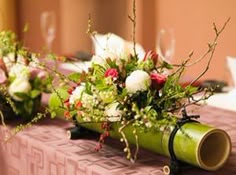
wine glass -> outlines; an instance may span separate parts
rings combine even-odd
[[[159,33],[158,32],[156,47],[157,52],[160,57],[165,61],[169,63],[171,63],[174,55],[175,49],[175,43],[174,30],[172,29],[161,29]]]
[[[46,46],[47,51],[50,52],[52,51],[52,45],[54,38],[55,40],[56,28],[56,19],[55,12],[51,11],[45,11],[41,14],[40,19],[40,23],[42,35],[44,39]]]

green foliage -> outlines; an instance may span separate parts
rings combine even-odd
[[[68,78],[72,81],[77,82],[79,82],[79,81],[81,77],[81,73],[79,73],[75,72],[77,73],[73,73],[69,75],[68,74]]]
[[[17,45],[16,38],[16,37],[15,33],[14,33],[10,31],[3,31],[1,32],[0,33],[0,53],[1,57],[6,55],[10,53],[15,53]]]
[[[64,106],[63,101],[67,99],[69,95],[66,89],[66,87],[61,87],[56,89],[55,90],[52,94],[51,94],[49,99],[48,104],[50,111],[51,117],[53,118],[57,116],[62,117],[63,117],[64,113]]]
[[[36,112],[41,106],[41,94],[44,92],[50,92],[50,88],[52,80],[52,77],[45,72],[45,70],[40,64],[37,58],[38,54],[30,52],[23,45],[17,38],[14,32],[10,31],[2,31],[0,34],[0,50],[1,68],[4,72],[6,76],[7,80],[0,85],[1,87],[5,87],[0,92],[2,99],[0,99],[0,102],[6,102],[8,106],[12,108],[16,115],[22,117],[26,120],[30,120],[36,113]],[[21,84],[23,81],[23,88],[26,83],[27,85],[26,89],[22,89]],[[12,87],[14,82],[18,85],[16,87]]]

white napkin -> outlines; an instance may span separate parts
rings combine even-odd
[[[91,66],[91,62],[89,61],[83,61],[85,62],[80,61],[78,62],[72,62],[62,63],[58,66],[61,68],[65,70],[67,70],[75,72],[80,72],[85,71],[87,72],[89,67]]]
[[[112,33],[107,33],[109,34],[97,34],[93,36],[92,35],[92,39],[95,51],[95,55],[100,57],[105,58],[110,57],[111,59],[115,58],[119,58],[125,55],[132,54],[134,54],[133,46],[133,42],[124,40],[123,38]],[[142,46],[138,43],[136,43],[135,47],[137,54],[139,58],[143,58],[145,54],[145,52]]]
[[[216,107],[225,109],[229,110],[236,111],[236,89],[233,89],[227,93],[222,93],[216,94],[210,97],[206,102],[208,105]]]
[[[109,34],[97,34],[91,37],[92,39],[93,44],[95,52],[93,57],[91,61],[89,62],[81,62],[63,63],[59,66],[63,69],[80,72],[83,71],[87,71],[90,66],[92,62],[94,62],[98,64],[103,64],[106,58],[110,58],[113,60],[117,60],[117,62],[123,57],[130,54],[134,54],[133,46],[133,42],[124,40],[124,39],[112,33],[107,33]],[[137,42],[135,46],[136,52],[137,54],[140,59],[143,59],[145,52],[142,46],[138,43]]]

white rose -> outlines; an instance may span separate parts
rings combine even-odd
[[[25,93],[25,94],[29,93],[30,89],[31,91],[31,86],[28,80],[24,79],[15,79],[10,85],[8,90],[10,95],[14,100],[18,101],[22,101],[23,99],[14,94],[17,93]]]
[[[112,122],[120,121],[121,117],[123,113],[121,110],[117,109],[117,107],[119,104],[120,103],[116,102],[114,103],[113,103],[107,106],[104,113],[105,113],[106,116],[108,116],[108,120]]]
[[[81,86],[77,86],[70,96],[69,101],[70,104],[76,104],[74,103],[82,97],[82,93],[83,93],[85,89],[84,85],[79,85]]]
[[[30,77],[30,72],[29,67],[26,66],[21,64],[16,64],[12,66],[9,72],[9,76],[15,78],[20,79],[24,79],[28,80]]]
[[[134,93],[138,91],[144,91],[148,89],[151,84],[151,79],[147,72],[141,70],[137,70],[133,72],[132,72],[126,79],[125,83],[127,91],[130,93]]]
[[[15,64],[15,54],[13,53],[9,53],[8,55],[3,57],[3,62],[5,63],[7,70],[8,71],[9,71],[11,67]]]

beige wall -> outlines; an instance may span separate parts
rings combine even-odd
[[[222,80],[226,80],[230,81],[229,73],[227,68],[225,59],[227,55],[232,55],[236,56],[236,50],[235,46],[236,40],[236,13],[235,9],[236,5],[236,1],[232,0],[191,0],[193,1],[185,0],[180,0],[176,1],[172,0],[158,0],[156,6],[156,11],[158,31],[161,28],[174,28],[175,32],[176,42],[176,51],[175,58],[176,62],[187,56],[188,53],[192,50],[194,50],[195,56],[194,58],[199,57],[207,48],[207,43],[214,38],[214,32],[212,28],[212,23],[215,22],[218,26],[222,26],[229,16],[231,20],[218,42],[218,45],[215,54],[214,59],[211,65],[210,69],[204,78],[212,78]],[[197,75],[203,68],[206,62],[202,62],[202,63],[189,69],[187,76],[193,77]]]
[[[15,0],[7,0],[9,1],[4,0],[0,0],[0,30],[6,29],[10,29],[14,31],[16,31],[16,7]]]
[[[151,49],[155,49],[156,34],[162,28],[173,28],[175,33],[176,45],[176,49],[174,61],[178,62],[183,58],[187,56],[190,51],[194,50],[195,58],[199,57],[207,47],[207,42],[212,40],[214,36],[211,23],[215,22],[221,27],[228,17],[232,18],[230,23],[227,27],[219,40],[217,49],[210,69],[206,75],[205,79],[211,78],[230,81],[229,74],[224,58],[228,55],[236,56],[236,51],[235,47],[236,39],[235,31],[236,27],[236,13],[235,8],[236,4],[235,0],[179,0],[137,0],[137,40],[143,45],[146,50]],[[61,54],[72,54],[79,50],[92,51],[91,41],[87,33],[86,35],[88,14],[91,13],[93,22],[94,29],[101,33],[113,32],[123,37],[128,40],[131,40],[131,35],[132,31],[131,24],[127,17],[130,14],[132,14],[132,0],[122,0],[34,0],[20,0],[17,5],[18,10],[19,28],[22,29],[25,22],[30,22],[30,31],[23,37],[31,48],[35,49],[39,49],[44,45],[40,31],[39,22],[40,13],[44,10],[54,10],[57,14],[57,36],[53,46],[54,51]],[[190,78],[196,76],[202,70],[206,62],[203,61],[202,63],[189,69],[186,76]]]
[[[128,40],[132,40],[131,35],[131,24],[127,16],[132,13],[131,9],[132,1],[122,0],[85,0],[60,0],[61,27],[61,38],[63,42],[61,44],[61,48],[62,53],[74,53],[79,50],[83,50],[91,52],[92,46],[91,40],[88,34],[86,34],[88,22],[88,15],[91,14],[93,26],[93,29],[101,33],[105,33],[112,32],[123,37]],[[141,36],[141,20],[137,25],[137,39],[140,41],[141,37],[138,38],[138,36]],[[137,0],[137,9],[140,13],[138,15],[139,19],[141,19],[140,16],[142,10],[141,7],[142,0]]]
[[[60,52],[61,47],[60,40],[60,21],[59,4],[59,0],[16,0],[17,4],[17,9],[18,29],[18,33],[22,40],[24,40],[27,46],[31,49],[35,51],[41,51],[42,49],[45,45],[45,43],[43,39],[40,27],[40,16],[43,11],[55,11],[57,15],[56,16],[56,38],[54,42],[53,43],[53,51],[56,52]],[[24,27],[23,26],[28,23],[29,25],[29,30],[27,33],[23,33],[22,31]]]

